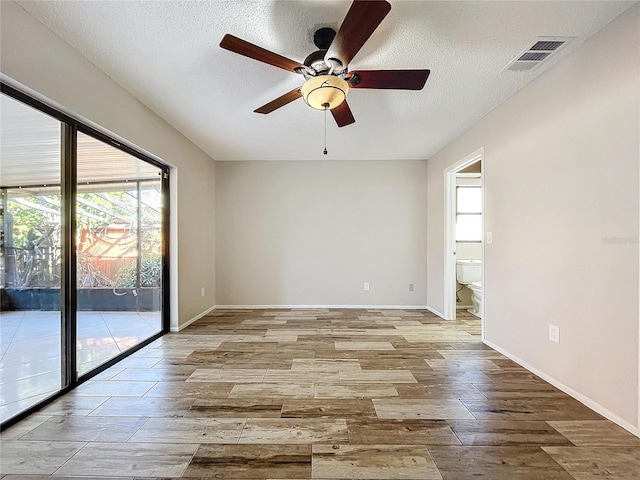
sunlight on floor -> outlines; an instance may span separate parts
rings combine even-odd
[[[4,421],[17,413],[46,398],[60,389],[61,377],[61,358],[60,311],[12,311],[0,313],[0,421]],[[77,352],[78,374],[82,375],[161,330],[161,319],[160,312],[78,312]]]

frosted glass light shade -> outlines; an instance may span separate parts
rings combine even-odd
[[[315,109],[321,110],[332,109],[340,105],[344,100],[349,89],[349,85],[345,80],[333,75],[321,75],[307,80],[302,86],[300,90],[304,100],[308,105]]]

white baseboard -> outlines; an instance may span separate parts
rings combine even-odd
[[[445,318],[444,314],[435,309],[428,306],[424,307],[429,311],[437,315],[443,319]]]
[[[428,309],[428,307],[421,305],[216,305],[216,309],[234,310],[241,309],[398,309],[405,310]]]
[[[171,327],[171,332],[178,332],[190,325],[201,318],[205,316],[212,311],[218,307],[214,305],[203,312],[197,315],[181,325],[180,324],[177,328],[175,327]]]
[[[593,400],[586,396],[574,390],[556,379],[533,367],[523,360],[499,347],[491,342],[483,338],[483,343],[497,351],[554,386],[577,400],[601,415],[625,429],[636,436],[640,436],[640,427],[636,426],[625,420]]]

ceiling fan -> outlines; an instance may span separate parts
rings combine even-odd
[[[253,112],[267,114],[301,97],[311,107],[320,110],[330,110],[338,126],[341,127],[356,122],[346,100],[346,96],[350,88],[418,90],[423,88],[431,70],[371,70],[349,71],[348,65],[390,11],[391,5],[385,0],[354,0],[342,24],[337,32],[330,28],[321,28],[314,33],[314,43],[319,50],[312,53],[301,63],[289,59],[229,34],[225,35],[220,44],[222,48],[303,76],[305,80],[304,84],[258,108]]]

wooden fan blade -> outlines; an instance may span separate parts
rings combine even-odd
[[[272,52],[251,43],[229,34],[226,34],[220,43],[220,47],[239,54],[295,73],[298,67],[304,69],[304,65]]]
[[[430,70],[372,70],[368,71],[359,71],[349,72],[352,76],[349,80],[350,86],[354,88],[387,89],[420,90],[423,88],[430,73]]]
[[[300,88],[298,87],[293,90],[287,93],[260,107],[254,111],[255,113],[268,114],[281,107],[301,97]]]
[[[355,0],[349,10],[345,18],[325,56],[325,61],[333,58],[339,60],[344,66],[348,65],[385,17],[391,9],[391,5],[385,0]]]
[[[335,108],[330,110],[338,126],[341,127],[351,124],[355,122],[355,120],[346,100],[344,100],[339,106]]]

